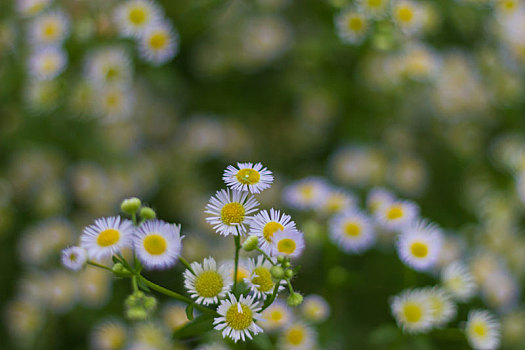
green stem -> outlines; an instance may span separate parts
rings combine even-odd
[[[191,267],[191,266],[186,259],[185,259],[181,256],[179,256],[179,259],[182,264],[193,274],[195,275],[195,273]]]
[[[268,255],[261,249],[260,248],[256,248],[256,250],[262,254],[265,258],[267,260],[273,265],[274,265],[275,267],[276,263],[274,263]]]
[[[294,290],[292,285],[290,281],[290,279],[286,279],[287,284],[290,292],[292,295],[294,292]]]
[[[165,288],[150,281],[140,275],[136,276],[142,280],[148,287],[167,296],[174,298],[187,304],[193,304],[194,308],[206,313],[212,314],[216,315],[216,311],[211,309],[195,303],[189,298]]]
[[[111,272],[112,272],[114,271],[110,268],[104,265],[102,265],[92,261],[87,261],[87,264],[93,266],[107,270]]]
[[[132,220],[133,225],[136,226],[137,226],[137,217],[135,212],[131,214]]]
[[[120,253],[118,253],[117,258],[122,265],[131,272],[134,273],[135,271],[135,269],[130,266],[130,265],[124,258]]]
[[[235,237],[234,235],[235,247],[235,253],[234,272],[234,278],[233,291],[235,294],[237,285],[238,267],[239,257],[239,253],[241,246],[240,241],[240,237],[241,236],[237,235]]]
[[[262,309],[261,308],[261,312],[268,308],[275,300],[277,296],[279,287],[281,283],[281,280],[280,280],[276,282],[273,292],[270,298],[265,303]]]
[[[134,292],[138,292],[140,290],[138,289],[137,276],[135,275],[133,276],[132,277],[132,284],[133,290]]]

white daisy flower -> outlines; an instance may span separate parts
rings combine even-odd
[[[315,177],[310,177],[298,181],[286,187],[283,191],[283,200],[289,207],[302,210],[318,208],[319,203],[322,203],[329,192],[329,188],[326,182],[323,178]]]
[[[69,19],[63,11],[59,10],[55,10],[41,15],[32,20],[29,26],[29,41],[34,44],[41,44],[46,45],[59,44],[63,42],[69,34],[70,30],[70,24]]]
[[[215,260],[211,257],[204,259],[202,264],[194,262],[190,265],[194,273],[189,270],[184,271],[184,285],[193,299],[195,299],[197,303],[205,305],[218,303],[219,299],[224,298],[233,283],[229,267],[224,264],[218,266]]]
[[[371,17],[375,18],[379,18],[384,16],[389,6],[390,0],[359,0],[359,6],[363,11],[363,12]]]
[[[146,28],[144,32],[140,37],[138,45],[139,45],[139,53],[142,59],[155,65],[160,65],[167,62],[177,55],[179,47],[179,35],[169,22],[156,22]]]
[[[360,253],[370,248],[374,243],[376,238],[375,236],[373,224],[369,217],[360,211],[358,210],[349,210],[335,216],[329,221],[330,235],[331,239],[335,242],[347,253]]]
[[[81,236],[81,246],[87,250],[88,256],[90,258],[98,261],[111,256],[121,251],[123,248],[131,246],[134,229],[132,222],[130,220],[122,219],[117,216],[116,217],[100,218],[95,220],[94,224],[84,228],[83,233]]]
[[[295,258],[301,255],[305,247],[304,238],[303,233],[295,229],[287,229],[283,230],[280,230],[275,233],[273,237],[271,248],[271,256],[284,256],[292,258]]]
[[[338,35],[342,41],[352,44],[358,44],[364,39],[369,25],[368,20],[364,14],[356,10],[352,9],[347,9],[340,13],[335,17],[335,22],[337,30]]]
[[[141,225],[136,231],[134,237],[134,248],[138,258],[146,268],[153,269],[164,269],[175,265],[181,253],[182,248],[180,232],[180,225],[170,224],[160,220],[148,220]]]
[[[91,339],[91,349],[102,350],[113,350],[122,349],[125,345],[128,338],[127,330],[125,325],[120,321],[111,319],[103,322],[95,327],[90,337]]]
[[[160,20],[162,16],[162,11],[153,1],[147,0],[132,0],[121,3],[116,9],[114,16],[120,33],[125,36],[133,36],[137,37],[144,33],[147,27]]]
[[[51,46],[46,47],[42,47],[35,50],[29,58],[29,70],[30,74],[40,80],[49,80],[54,78],[64,71],[67,61],[67,56],[64,50],[59,47]]]
[[[303,302],[301,305],[301,311],[305,318],[311,321],[318,323],[327,320],[330,314],[330,307],[326,300],[322,297],[318,295],[312,294],[305,297]]]
[[[257,260],[251,258],[248,262],[248,267],[251,275],[243,280],[248,286],[253,293],[256,298],[260,298],[264,299],[268,295],[272,294],[275,286],[275,282],[273,280],[272,275],[270,271],[272,264],[266,260],[262,255],[257,257]],[[283,279],[280,284],[286,283]],[[285,287],[280,286],[279,291]]]
[[[19,13],[24,16],[32,16],[36,15],[44,10],[49,4],[53,0],[16,0],[16,8]]]
[[[276,299],[270,306],[261,313],[262,318],[259,324],[263,329],[267,331],[278,330],[290,324],[293,318],[293,312],[284,300]]]
[[[323,200],[319,205],[319,209],[323,214],[328,215],[339,213],[343,211],[352,209],[357,207],[358,200],[355,196],[342,189],[334,188],[329,190],[328,194],[321,200]]]
[[[241,163],[239,162],[236,169],[233,165],[229,165],[225,171],[224,170],[223,180],[231,189],[242,191],[247,191],[253,193],[259,193],[270,187],[274,179],[272,172],[265,167],[260,163],[254,164],[250,162],[246,163]]]
[[[392,10],[392,16],[394,21],[404,33],[409,34],[415,33],[421,29],[423,24],[424,16],[424,11],[418,3],[408,0],[400,0],[393,3]]]
[[[441,271],[441,281],[443,286],[454,298],[456,300],[463,302],[468,300],[476,294],[477,286],[474,277],[466,266],[462,263],[458,261],[450,264]]]
[[[443,233],[436,225],[430,224],[424,221],[419,221],[412,224],[401,232],[397,240],[397,249],[400,259],[407,265],[418,271],[424,271],[433,268],[439,260],[439,256],[443,239]]]
[[[275,233],[280,230],[291,229],[295,229],[296,225],[294,221],[292,221],[290,216],[272,208],[270,211],[265,210],[261,210],[258,214],[254,216],[250,223],[250,235],[256,235],[259,239],[259,244],[262,250],[269,255],[271,252],[271,247],[272,239]]]
[[[87,253],[86,249],[76,246],[72,246],[74,247],[69,247],[63,250],[61,258],[62,263],[65,267],[74,271],[78,271],[84,267],[87,261]]]
[[[433,326],[436,327],[442,327],[450,321],[456,316],[457,310],[456,304],[452,300],[450,294],[440,287],[433,287],[431,288],[425,288],[421,290],[427,298],[430,303],[432,308]]]
[[[373,214],[377,213],[381,207],[382,207],[395,201],[395,196],[389,191],[383,188],[373,188],[369,193],[366,200],[367,207],[369,211]]]
[[[236,342],[240,339],[245,342],[246,338],[252,339],[252,336],[264,331],[253,321],[262,319],[259,313],[260,309],[261,309],[255,301],[253,296],[240,296],[238,301],[234,294],[229,293],[228,298],[221,301],[221,304],[218,306],[217,311],[220,316],[215,318],[213,324],[215,325],[215,329],[222,332],[223,339],[229,337],[235,342]]]
[[[288,350],[307,350],[312,349],[316,342],[316,333],[312,328],[301,322],[295,322],[288,326],[283,332],[279,340],[279,349]]]
[[[419,207],[415,203],[408,201],[402,201],[396,200],[380,207],[376,213],[375,216],[379,224],[384,228],[390,231],[399,231],[407,227],[415,221],[419,214]]]
[[[424,293],[419,290],[406,290],[394,297],[391,302],[391,307],[392,313],[396,320],[398,326],[402,327],[404,331],[411,333],[424,332],[430,330],[433,325],[433,312],[432,304]]]
[[[238,262],[237,275],[237,279],[236,277],[237,283],[245,282],[244,281],[244,280],[250,277],[251,272],[249,268],[249,259],[244,259],[240,258]],[[235,264],[233,260],[229,260],[224,263],[225,267],[226,265],[229,271],[229,275],[233,281],[236,278],[234,277],[235,271]]]
[[[125,87],[119,86],[111,86],[100,89],[97,93],[93,102],[95,104],[94,109],[97,114],[106,122],[113,122],[129,118],[133,111],[134,102],[133,91]]]
[[[467,322],[465,328],[467,339],[470,345],[476,350],[493,350],[498,348],[500,344],[500,337],[501,335],[500,324],[494,316],[490,312],[483,310],[471,310],[469,313]]]
[[[217,191],[215,196],[211,197],[209,203],[207,204],[205,213],[210,214],[206,219],[218,233],[225,236],[232,235],[243,235],[247,232],[246,224],[249,224],[254,217],[250,215],[256,211],[259,204],[255,198],[246,192],[242,192],[235,190],[226,189]]]
[[[89,54],[85,64],[85,74],[87,78],[93,85],[98,86],[118,85],[129,86],[132,81],[133,70],[132,61],[127,51],[119,47],[113,46],[111,47],[101,48]]]

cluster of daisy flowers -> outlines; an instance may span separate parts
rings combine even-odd
[[[444,327],[456,317],[457,304],[470,301],[479,291],[478,280],[475,275],[475,270],[488,274],[487,266],[482,267],[481,255],[472,259],[470,268],[463,260],[461,252],[457,250],[457,242],[440,227],[422,218],[417,204],[411,201],[398,198],[391,192],[383,188],[375,188],[370,191],[366,199],[366,210],[359,208],[358,198],[348,191],[329,185],[323,178],[311,177],[296,181],[283,190],[284,201],[288,206],[297,210],[310,211],[317,215],[319,220],[326,222],[329,239],[347,254],[360,254],[378,245],[387,246],[394,245],[400,261],[410,269],[437,277],[441,282],[435,286],[416,289],[407,289],[391,299],[391,311],[400,328],[409,333],[420,333]],[[500,333],[499,321],[489,311],[475,310],[469,314],[466,326],[462,328],[471,346],[476,349],[495,349],[499,343]],[[484,293],[493,293],[494,299],[499,294],[507,294],[507,280],[500,271],[488,279],[492,287],[482,285]],[[490,298],[483,298],[489,306]]]
[[[289,216],[274,209],[257,211],[258,202],[253,195],[270,187],[273,181],[273,174],[259,163],[237,163],[237,167],[231,165],[224,171],[223,179],[229,188],[217,192],[206,206],[207,220],[219,235],[232,236],[235,244],[235,258],[220,264],[211,256],[200,262],[188,263],[181,255],[182,245],[181,226],[158,220],[155,212],[150,207],[144,207],[138,198],[132,198],[122,201],[121,210],[131,216],[131,220],[119,216],[100,218],[85,228],[80,238],[80,245],[63,249],[62,264],[72,270],[80,270],[87,264],[110,271],[119,277],[131,279],[133,292],[126,300],[126,316],[132,320],[143,320],[149,318],[157,307],[156,299],[148,294],[152,289],[188,304],[187,313],[189,319],[193,319],[193,309],[213,319],[213,326],[225,338],[244,341],[263,331],[260,325],[264,311],[271,307],[282,290],[289,289],[288,306],[300,306],[304,296],[294,291],[291,281],[298,270],[291,265],[291,260],[299,257],[304,248],[304,237]],[[184,287],[190,297],[171,291],[148,280],[142,274],[142,270],[169,269],[179,261],[186,267],[184,274]],[[249,259],[240,258],[241,249],[248,252],[255,251],[260,255]],[[113,267],[106,265],[112,261]]]
[[[343,42],[354,45],[360,44],[372,31],[377,30],[379,36],[386,38],[392,36],[389,26],[393,25],[402,33],[409,36],[416,36],[433,26],[436,14],[434,9],[429,3],[407,0],[362,0],[344,9],[336,15],[334,20],[338,36]]]

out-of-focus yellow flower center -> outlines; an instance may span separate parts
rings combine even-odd
[[[245,209],[240,203],[236,202],[232,202],[224,205],[221,211],[221,218],[222,222],[228,225],[237,224],[243,222],[245,214]]]
[[[270,271],[266,268],[262,266],[255,268],[253,272],[257,277],[252,278],[252,283],[258,286],[258,290],[262,292],[266,292],[270,291],[274,288],[274,284]]]
[[[119,106],[120,106],[121,98],[120,94],[116,92],[114,93],[108,93],[108,95],[106,97],[106,103],[109,108],[115,108]]]
[[[326,208],[329,212],[333,213],[338,212],[343,209],[344,203],[345,205],[345,200],[343,196],[337,194],[333,194],[335,195],[332,195],[327,199]]]
[[[371,8],[377,8],[381,6],[382,4],[382,0],[367,0],[368,6]]]
[[[284,227],[279,222],[271,221],[266,224],[263,229],[263,233],[264,237],[267,242],[271,242],[273,236],[276,231],[280,230],[284,230]]]
[[[412,303],[408,303],[403,307],[403,311],[406,321],[410,323],[415,323],[421,320],[422,316],[423,316],[423,312],[421,308],[418,304]]]
[[[166,250],[167,246],[167,242],[165,238],[162,236],[158,234],[149,234],[144,240],[144,247],[147,252],[153,255],[158,255],[163,254]]]
[[[292,239],[287,238],[280,240],[277,245],[277,248],[280,253],[288,254],[292,254],[295,250],[296,248],[296,244]]]
[[[286,338],[287,338],[289,344],[296,345],[300,345],[303,343],[305,336],[305,332],[303,328],[301,327],[291,327],[287,332]]]
[[[314,189],[313,185],[309,184],[305,184],[307,185],[303,185],[299,188],[299,192],[304,199],[308,200],[313,198],[314,193]]]
[[[221,292],[224,285],[222,276],[216,271],[204,271],[196,277],[195,284],[195,289],[198,295],[207,298],[215,297]]]
[[[236,280],[238,281],[236,282],[242,282],[244,279],[249,277],[250,273],[249,271],[244,268],[240,266],[238,266],[237,276]],[[233,266],[232,269],[231,275],[233,279],[235,279],[234,274],[235,272]]]
[[[348,21],[348,27],[351,31],[356,32],[360,32],[364,27],[364,21],[361,17],[353,16],[354,17],[350,17]]]
[[[348,222],[345,224],[344,231],[347,236],[354,237],[354,238],[360,236],[361,232],[361,227],[358,223],[354,222]]]
[[[474,322],[471,327],[472,330],[477,336],[481,337],[485,337],[487,334],[487,329],[485,323],[481,322]]]
[[[51,57],[45,57],[42,63],[42,68],[45,73],[51,73],[56,70],[57,64],[55,59]]]
[[[260,180],[260,173],[257,171],[253,169],[247,168],[237,171],[239,172],[235,175],[237,179],[240,183],[248,185],[252,185],[257,184]]]
[[[425,243],[419,242],[413,242],[410,248],[413,255],[414,256],[418,258],[423,258],[427,256],[428,254],[428,247]]]
[[[270,313],[270,317],[271,321],[278,323],[279,322],[283,319],[283,314],[281,310],[274,310]]]
[[[129,13],[129,21],[136,25],[140,25],[144,23],[147,19],[147,13],[144,8],[135,7],[134,9],[133,7]]]
[[[444,304],[442,300],[437,296],[434,296],[430,297],[430,303],[432,304],[433,316],[436,318],[438,318],[442,316],[444,309]]]
[[[414,13],[413,9],[407,6],[402,6],[397,9],[397,16],[400,21],[406,23],[411,22],[413,18],[414,14]]]
[[[229,326],[235,330],[245,330],[250,326],[253,321],[253,314],[251,309],[247,306],[243,304],[240,304],[241,308],[239,312],[238,303],[232,305],[228,310],[225,317],[226,322]]]
[[[100,246],[105,247],[110,246],[114,244],[119,241],[120,236],[120,232],[115,229],[111,228],[105,230],[101,232],[100,233],[97,238],[97,244]]]
[[[104,345],[108,349],[118,349],[122,348],[124,344],[126,339],[126,335],[124,330],[120,326],[114,325],[108,325],[107,328],[102,329],[100,335],[99,334],[100,339],[100,343]]]
[[[43,35],[46,39],[50,39],[51,40],[56,38],[58,34],[59,30],[57,23],[53,22],[55,21],[51,21],[47,23],[46,23],[43,29]]]
[[[401,206],[399,205],[394,205],[390,207],[387,212],[387,217],[389,220],[393,220],[401,218],[403,215],[403,210]]]
[[[108,81],[112,81],[116,79],[120,76],[120,73],[118,69],[114,67],[109,67],[106,72],[106,78]]]
[[[150,36],[149,41],[150,43],[150,47],[156,50],[159,50],[165,48],[168,42],[168,35],[164,32],[159,32],[161,31],[157,32],[156,32]]]

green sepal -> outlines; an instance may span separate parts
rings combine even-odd
[[[194,312],[194,304],[189,304],[186,308],[186,315],[188,319],[190,321],[194,319],[193,310]]]
[[[141,278],[138,278],[137,281],[139,288],[140,288],[145,291],[148,292],[150,292],[150,289],[146,284]]]

